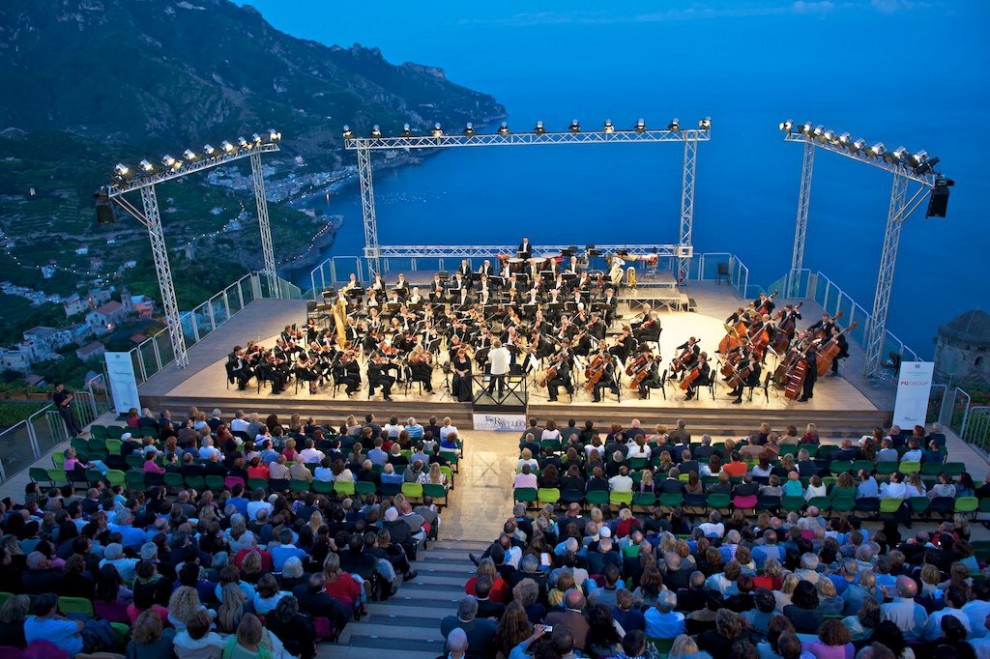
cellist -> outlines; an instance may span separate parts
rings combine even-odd
[[[574,361],[574,355],[570,347],[570,341],[566,340],[562,342],[560,350],[551,358],[548,370],[553,369],[555,372],[552,377],[548,378],[546,384],[548,391],[550,402],[557,402],[559,388],[563,387],[573,397],[574,389],[571,377],[571,371]]]
[[[661,361],[661,357],[652,353],[648,349],[644,349],[644,353],[649,361],[647,365],[643,367],[646,371],[645,376],[639,382],[638,389],[641,399],[645,399],[648,395],[648,390],[652,388],[660,388],[661,382],[659,371],[659,366]]]
[[[679,380],[683,378],[683,374],[693,369],[697,364],[699,356],[701,352],[700,347],[695,337],[690,337],[687,341],[676,348],[679,354],[678,358],[673,361],[671,367],[672,372],[680,371],[680,375]]]
[[[730,384],[734,384],[734,389],[729,393],[730,397],[734,397],[733,404],[742,404],[742,393],[746,387],[755,387],[759,385],[761,373],[761,366],[759,362],[753,358],[749,350],[743,348],[741,356],[734,366],[734,373],[729,379]]]
[[[694,376],[692,381],[687,385],[687,392],[685,400],[690,400],[695,396],[697,388],[711,386],[711,370],[710,366],[707,362],[708,357],[706,352],[701,352],[694,367],[689,370],[689,377]],[[697,370],[697,376],[693,375],[695,370]]]

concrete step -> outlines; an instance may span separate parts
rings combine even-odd
[[[438,641],[442,644],[444,640],[440,632],[440,621],[407,616],[402,619],[396,618],[390,620],[386,617],[377,618],[377,622],[372,622],[370,617],[366,620],[349,623],[340,642],[346,645],[355,645],[354,639],[372,638],[434,642]],[[414,620],[410,625],[401,621],[405,619]]]
[[[491,542],[472,540],[465,540],[443,539],[430,544],[431,551],[434,549],[463,549],[470,552],[483,551],[491,545]]]
[[[407,582],[403,585],[403,590],[411,586],[421,586],[434,588],[439,591],[447,588],[458,589],[462,588],[467,579],[474,575],[463,577],[441,577],[421,572],[414,580]]]

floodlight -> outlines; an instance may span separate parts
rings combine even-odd
[[[225,139],[221,144],[221,149],[226,153],[233,153],[237,150],[235,146]]]
[[[474,136],[475,133],[472,122],[467,122],[464,132],[464,136],[470,137]]]
[[[911,163],[915,166],[919,165],[924,162],[928,159],[928,153],[923,150],[910,156]]]
[[[578,119],[573,119],[569,127],[569,132],[576,134],[581,132],[581,131]]]
[[[799,127],[798,132],[807,135],[811,135],[812,131],[812,122],[806,122]]]
[[[885,147],[883,143],[876,143],[869,149],[869,153],[875,157],[881,157],[885,152]]]
[[[915,174],[920,176],[925,175],[934,171],[934,167],[939,163],[939,157],[934,157],[930,159],[927,159],[923,162],[917,165],[913,170]]]
[[[371,137],[374,138],[380,138],[382,137],[382,133],[378,124],[375,124],[372,129],[371,132]]]
[[[443,131],[440,122],[436,122],[432,132],[432,136],[438,138],[443,135]]]
[[[704,130],[710,130],[712,121],[710,117],[706,117],[698,122],[699,129]]]
[[[787,119],[789,120],[784,121],[779,124],[779,128],[782,132],[787,133],[791,133],[794,126],[793,120]]]
[[[507,122],[503,121],[499,129],[498,130],[498,134],[502,136],[509,136],[509,130]]]
[[[670,132],[680,132],[679,118],[673,118],[667,128]]]
[[[343,125],[343,131],[342,135],[345,140],[353,138],[353,133],[348,125]]]
[[[205,144],[203,148],[204,153],[207,157],[211,157],[215,155],[216,149],[209,144]]]
[[[129,176],[130,170],[124,163],[119,163],[114,167],[114,171],[117,176],[123,178]]]
[[[409,123],[404,123],[403,128],[401,135],[403,137],[407,137],[407,138],[412,136],[412,133],[411,128]]]
[[[611,134],[614,132],[614,128],[613,123],[611,119],[606,119],[603,128],[603,132],[607,134]]]
[[[188,161],[192,162],[198,159],[198,157],[195,152],[190,149],[186,149],[183,153],[183,158]]]
[[[857,139],[852,143],[850,147],[850,151],[855,153],[864,150],[866,146],[865,140],[861,139]]]
[[[181,167],[181,161],[175,158],[170,155],[166,154],[162,159],[162,163],[166,169],[177,170]]]
[[[154,166],[149,160],[144,159],[140,161],[139,166],[144,172],[149,173],[154,172]]]
[[[849,147],[851,143],[851,135],[848,133],[843,133],[838,137],[836,141],[839,146],[845,147]]]
[[[534,134],[541,135],[545,133],[544,126],[542,120],[538,120],[534,129]]]
[[[281,133],[272,128],[268,129],[269,140],[273,143],[280,141],[282,137]]]
[[[262,138],[258,133],[254,133],[252,136],[252,140],[255,144],[256,145],[260,145],[264,142]]]
[[[644,118],[639,118],[636,123],[635,130],[638,133],[644,133],[646,130],[646,126]]]
[[[238,139],[238,146],[242,149],[248,150],[252,148],[253,144],[249,142],[241,135]]]

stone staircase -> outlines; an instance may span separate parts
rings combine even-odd
[[[481,553],[489,546],[490,542],[470,541],[441,540],[430,543],[430,549],[421,552],[413,567],[419,574],[414,580],[404,583],[397,594],[384,602],[369,602],[369,615],[361,620],[348,623],[337,644],[324,644],[319,647],[318,658],[363,659],[399,652],[404,659],[432,659],[445,654],[445,641],[440,632],[440,622],[443,617],[456,613],[457,602],[464,596],[464,584],[475,572],[475,567],[468,557],[468,552]]]

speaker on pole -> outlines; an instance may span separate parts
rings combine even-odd
[[[926,213],[926,218],[938,217],[939,218],[945,218],[950,194],[950,187],[954,186],[954,181],[940,176],[936,181],[933,189],[930,195],[929,204]]]
[[[93,197],[97,215],[97,224],[115,224],[117,220],[113,205],[106,190],[101,188],[94,193]]]

